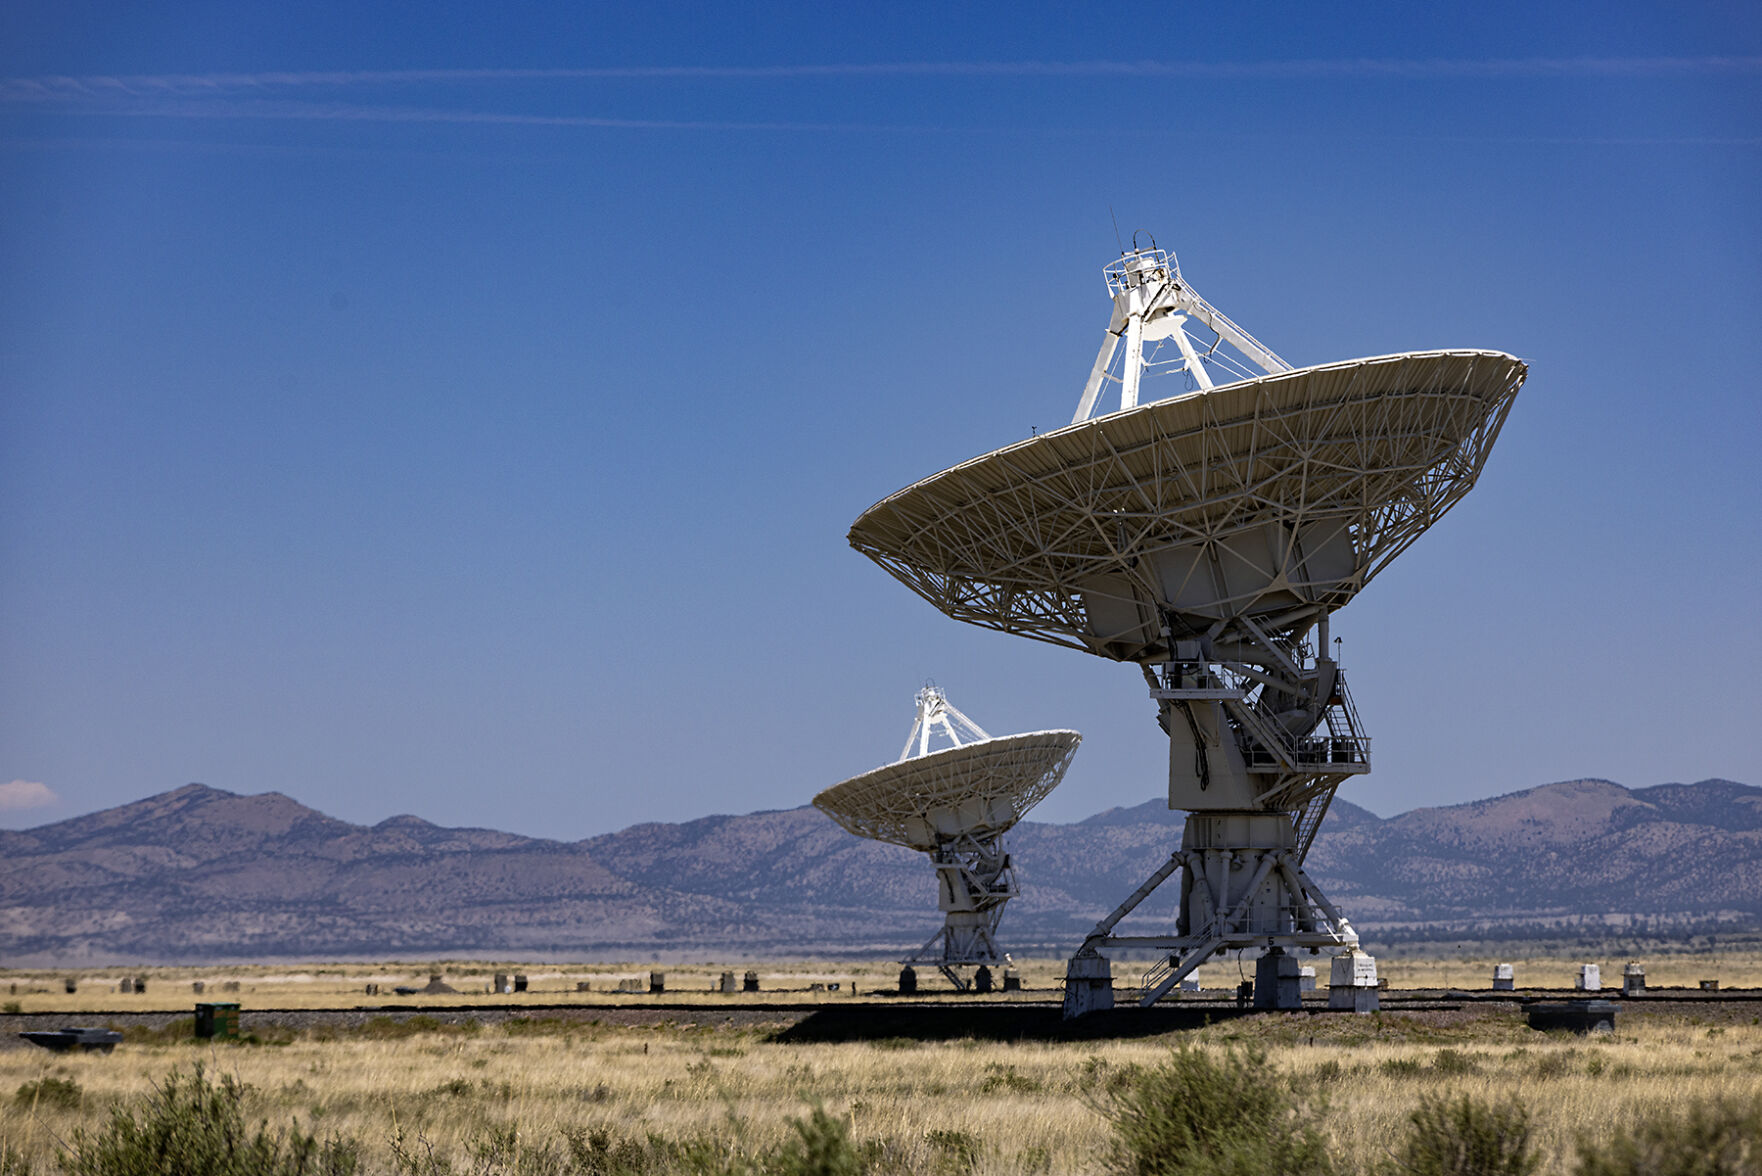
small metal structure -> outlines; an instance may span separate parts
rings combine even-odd
[[[231,1002],[200,1002],[195,1005],[194,1024],[194,1037],[206,1039],[235,1040],[240,1036],[239,1018],[240,1014],[240,1004]]]
[[[123,1039],[122,1032],[101,1027],[69,1027],[57,1030],[24,1031],[18,1035],[31,1043],[56,1052],[80,1051],[110,1053]]]
[[[1370,748],[1330,638],[1329,618],[1473,487],[1528,369],[1520,360],[1496,350],[1417,351],[1295,369],[1194,292],[1171,252],[1135,246],[1103,270],[1113,314],[1070,425],[1007,446],[930,476],[876,503],[853,523],[848,541],[951,618],[1139,665],[1169,744],[1168,805],[1189,812],[1180,848],[1092,930],[1067,967],[1066,1016],[1112,1007],[1113,981],[1107,947],[1153,948],[1159,957],[1134,993],[1140,1005],[1154,1004],[1214,952],[1257,947],[1273,1007],[1297,1007],[1282,954],[1299,949],[1357,952],[1358,934],[1302,867],[1337,787],[1370,769]],[[1171,934],[1116,935],[1115,926],[1177,874],[1181,893]],[[1116,385],[1118,410],[1094,415]]]
[[[962,992],[970,983],[957,969],[1002,966],[1007,960],[995,937],[1005,903],[1018,893],[1011,860],[1003,845],[1002,836],[1061,781],[1082,739],[1074,730],[1051,730],[994,738],[955,707],[933,683],[916,693],[916,715],[905,746],[895,762],[851,778],[821,792],[812,802],[841,826],[859,836],[905,846],[928,854],[936,871],[944,925],[903,964],[933,964]]]
[[[1553,1031],[1563,1030],[1581,1034],[1596,1032],[1613,1032],[1620,1007],[1618,1003],[1603,999],[1586,999],[1558,1002],[1526,1001],[1523,1007],[1527,1023],[1532,1030]]]

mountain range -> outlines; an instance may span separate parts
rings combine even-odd
[[[574,843],[478,829],[444,828],[408,815],[367,827],[337,820],[278,793],[243,795],[193,784],[137,802],[24,831],[0,831],[0,966],[32,966],[289,958],[494,956],[588,959],[699,951],[724,957],[900,952],[921,943],[938,927],[932,871],[914,851],[853,838],[812,807],[632,827]],[[1717,920],[1762,925],[1762,789],[1719,779],[1630,790],[1605,780],[1576,779],[1462,805],[1416,809],[1386,819],[1337,800],[1308,859],[1307,870],[1366,934],[1476,933],[1497,939],[1591,919],[1676,925]],[[1178,846],[1183,817],[1158,800],[1062,825],[1025,821],[1009,835],[1022,892],[1006,913],[1003,938],[1016,950],[1064,951]],[[1119,930],[1140,935],[1167,923],[1173,892],[1148,901]]]

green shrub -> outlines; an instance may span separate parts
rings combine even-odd
[[[1679,1112],[1660,1114],[1596,1139],[1582,1135],[1578,1142],[1577,1176],[1762,1176],[1762,1099],[1746,1100],[1732,1098],[1693,1102]]]
[[[1030,1077],[1019,1074],[1014,1066],[992,1063],[987,1066],[987,1074],[981,1084],[981,1091],[988,1093],[1003,1090],[1012,1093],[1033,1093],[1041,1090],[1040,1082]]]
[[[34,1176],[34,1167],[22,1152],[13,1147],[0,1137],[0,1176]]]
[[[866,1167],[859,1151],[851,1140],[848,1127],[843,1121],[830,1115],[820,1105],[814,1105],[808,1117],[792,1121],[796,1136],[768,1168],[779,1176],[861,1176]]]
[[[1424,1097],[1409,1118],[1409,1130],[1396,1159],[1396,1171],[1417,1176],[1527,1176],[1536,1171],[1541,1159],[1533,1148],[1533,1132],[1527,1111],[1517,1103],[1485,1104],[1465,1095],[1455,1100]]]
[[[1447,1048],[1438,1051],[1434,1056],[1432,1062],[1432,1070],[1441,1075],[1462,1075],[1476,1072],[1479,1068],[1478,1063],[1474,1056]]]
[[[641,1145],[633,1140],[615,1140],[610,1131],[603,1129],[572,1129],[563,1132],[573,1165],[583,1176],[638,1176],[647,1171],[647,1158]]]
[[[14,1102],[22,1107],[73,1109],[79,1107],[83,1099],[83,1090],[77,1082],[71,1079],[45,1077],[36,1081],[21,1084],[15,1093]]]
[[[556,1170],[574,1176],[755,1176],[762,1172],[781,1171],[791,1174],[820,1172],[820,1168],[756,1168],[725,1141],[711,1136],[675,1142],[650,1133],[644,1141],[617,1138],[606,1129],[565,1129],[562,1133],[569,1154],[567,1167],[559,1165]],[[431,1169],[415,1166],[398,1170],[427,1175]],[[841,1172],[845,1169],[831,1168],[823,1171]],[[434,1169],[437,1175],[450,1169]],[[545,1162],[551,1162],[546,1152]]]
[[[1202,1174],[1209,1176],[1268,1176],[1291,1173],[1320,1176],[1332,1172],[1332,1162],[1292,1087],[1255,1048],[1241,1054],[1232,1049],[1215,1059],[1200,1048],[1183,1046],[1164,1064],[1136,1072],[1127,1081],[1102,1095],[1099,1108],[1112,1124],[1116,1138],[1109,1159],[1115,1170],[1135,1176]]]
[[[981,1139],[970,1133],[953,1129],[934,1129],[927,1132],[924,1137],[926,1143],[938,1153],[937,1171],[955,1176],[971,1172],[978,1162],[982,1148]]]
[[[189,1078],[174,1070],[152,1096],[131,1107],[116,1108],[102,1132],[75,1131],[63,1164],[72,1176],[355,1176],[360,1161],[356,1142],[334,1136],[322,1142],[299,1131],[297,1124],[271,1134],[265,1120],[252,1133],[243,1116],[244,1087],[225,1074],[217,1085],[209,1081],[199,1064]]]

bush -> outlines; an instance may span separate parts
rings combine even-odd
[[[970,1133],[952,1129],[933,1129],[925,1133],[925,1142],[938,1153],[937,1171],[955,1176],[971,1172],[978,1162],[983,1146],[978,1137]]]
[[[1597,1141],[1582,1135],[1578,1142],[1578,1176],[1762,1176],[1762,1099],[1747,1101],[1739,1099],[1718,1099],[1691,1104],[1679,1113],[1662,1113]]]
[[[1409,1118],[1409,1131],[1396,1161],[1396,1171],[1422,1176],[1528,1176],[1538,1168],[1541,1157],[1533,1149],[1533,1134],[1527,1110],[1513,1101],[1490,1106],[1465,1095],[1456,1100],[1424,1097]]]
[[[356,1142],[334,1136],[322,1142],[299,1131],[297,1124],[271,1135],[264,1120],[252,1134],[243,1117],[244,1087],[224,1074],[218,1085],[210,1082],[199,1064],[189,1078],[174,1070],[155,1093],[136,1107],[115,1109],[106,1128],[95,1134],[76,1130],[64,1166],[74,1176],[354,1176],[360,1160]]]
[[[562,1134],[569,1152],[569,1176],[754,1176],[761,1172],[780,1171],[793,1176],[824,1172],[841,1173],[847,1169],[806,1167],[756,1168],[726,1141],[709,1136],[675,1142],[650,1133],[644,1141],[616,1138],[609,1130],[597,1129],[565,1129]],[[778,1163],[800,1163],[800,1157],[793,1151],[786,1151]],[[417,1165],[399,1170],[426,1176],[432,1170]]]
[[[1116,1138],[1109,1159],[1116,1170],[1136,1176],[1157,1176],[1193,1173],[1208,1176],[1266,1176],[1301,1173],[1305,1176],[1323,1176],[1333,1170],[1331,1160],[1290,1085],[1256,1048],[1241,1054],[1232,1049],[1216,1060],[1198,1047],[1178,1048],[1167,1063],[1140,1072],[1102,1096],[1099,1109],[1112,1123]]]
[[[23,1153],[13,1147],[0,1136],[0,1176],[34,1176],[33,1166]]]
[[[777,1157],[772,1169],[780,1176],[861,1176],[866,1167],[858,1150],[852,1143],[848,1128],[844,1122],[830,1115],[820,1105],[815,1105],[807,1118],[794,1120],[792,1124],[798,1136]]]
[[[15,1093],[14,1102],[23,1108],[54,1108],[71,1109],[79,1107],[83,1098],[83,1090],[75,1080],[53,1077],[45,1077],[36,1081],[21,1084]]]
[[[1471,1055],[1465,1054],[1453,1049],[1446,1048],[1438,1051],[1433,1057],[1432,1068],[1436,1073],[1443,1075],[1462,1075],[1476,1072],[1479,1068],[1477,1060]]]
[[[992,1063],[987,1066],[987,1074],[981,1084],[981,1091],[987,1093],[1002,1091],[1012,1093],[1033,1093],[1041,1090],[1040,1082],[1030,1077],[1019,1074],[1014,1066]]]

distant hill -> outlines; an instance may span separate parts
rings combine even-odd
[[[937,925],[932,874],[915,852],[852,838],[812,807],[639,826],[573,844],[480,829],[447,829],[404,815],[368,828],[336,820],[275,792],[248,796],[191,784],[146,800],[25,831],[0,831],[0,963],[25,964],[349,956],[552,955],[577,958],[681,949],[737,954],[901,950],[927,939]],[[1608,781],[1579,779],[1463,805],[1414,810],[1386,820],[1337,800],[1307,866],[1362,930],[1484,926],[1507,933],[1572,918],[1621,915],[1681,922],[1726,917],[1762,921],[1762,789],[1721,780],[1630,790]],[[1024,822],[1010,837],[1024,891],[1005,917],[1006,940],[1020,947],[1066,949],[1177,846],[1183,816],[1154,801],[1061,825]],[[1159,895],[1121,929],[1148,929],[1169,918],[1172,896]]]

